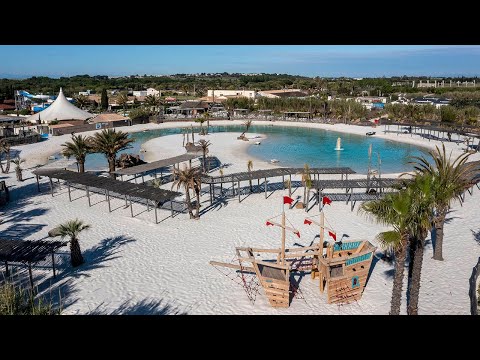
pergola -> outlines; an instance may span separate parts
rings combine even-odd
[[[35,241],[13,240],[9,239],[0,239],[0,261],[4,261],[7,277],[9,273],[8,263],[23,263],[28,265],[30,284],[33,291],[34,286],[31,265],[33,263],[45,260],[49,254],[51,255],[52,263],[53,276],[56,277],[54,255],[55,251],[59,248],[67,245],[67,242],[61,241],[45,241],[41,240]]]

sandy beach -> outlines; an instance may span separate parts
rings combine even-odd
[[[79,236],[86,263],[75,270],[70,267],[68,249],[64,248],[57,256],[59,275],[53,280],[50,270],[41,264],[34,267],[35,282],[46,295],[62,291],[63,314],[113,313],[262,314],[389,314],[393,265],[375,257],[374,267],[362,298],[356,303],[340,306],[327,304],[326,296],[319,293],[318,284],[307,275],[297,279],[300,283],[300,292],[288,309],[272,309],[261,289],[253,304],[248,298],[243,288],[229,277],[236,279],[234,274],[224,274],[208,263],[212,260],[232,261],[235,246],[278,247],[280,240],[280,230],[265,226],[265,219],[281,213],[283,191],[277,190],[266,199],[262,193],[250,195],[239,204],[236,197],[209,207],[208,189],[202,196],[202,215],[200,220],[189,220],[187,214],[180,214],[171,219],[169,211],[159,210],[160,224],[154,224],[152,211],[147,212],[144,205],[134,204],[136,217],[132,218],[122,199],[112,200],[113,212],[109,213],[104,195],[93,195],[90,208],[82,190],[73,191],[74,202],[70,202],[64,186],[51,197],[46,179],[42,179],[42,193],[37,193],[35,178],[28,169],[24,171],[24,182],[18,183],[12,166],[11,173],[1,175],[11,190],[11,202],[2,208],[0,230],[3,237],[37,240],[47,236],[47,232],[60,223],[78,217],[93,227]],[[478,210],[480,191],[474,188],[472,197],[468,192],[462,205],[455,203],[445,225],[444,262],[433,261],[430,234],[427,238],[420,293],[419,314],[469,314],[468,280],[480,254]],[[358,203],[352,213],[349,203],[335,202],[325,209],[326,218],[337,233],[349,235],[349,240],[366,239],[375,244],[374,236],[387,228],[370,222],[358,211]],[[202,137],[211,142],[210,154],[219,158],[225,166],[224,174],[246,170],[249,157],[246,153],[247,146],[253,146],[253,140],[246,142],[237,140],[238,133],[216,133]],[[408,134],[383,134],[383,127],[254,121],[254,123],[276,126],[302,126],[363,135],[369,131],[377,131],[375,136],[430,148],[441,143]],[[70,139],[70,135],[62,135],[41,143],[15,147],[27,161],[26,168],[45,163],[49,156],[61,151],[61,144]],[[182,135],[172,135],[150,140],[143,144],[146,160],[150,161],[182,154]],[[287,246],[311,244],[318,232],[317,228],[304,225],[305,211],[298,209],[286,210],[289,221],[300,230],[301,238],[291,235],[287,237]],[[128,132],[192,125],[184,122],[140,125],[119,129]],[[253,159],[255,170],[277,166],[257,159]],[[455,156],[462,152],[463,144],[445,143]],[[242,121],[212,121],[211,125],[242,124]],[[295,190],[294,196],[303,194],[303,188]],[[406,313],[406,304],[403,298],[402,313]],[[264,134],[246,133],[251,138]],[[479,161],[480,152],[470,158]],[[309,216],[318,213],[318,208],[310,211]],[[18,267],[23,277],[25,268]]]

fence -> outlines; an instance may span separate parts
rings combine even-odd
[[[470,276],[469,282],[470,284],[469,293],[471,305],[471,315],[478,315],[478,311],[479,305],[478,307],[477,292],[477,280],[480,275],[480,256],[475,267],[473,268],[471,278]]]
[[[12,146],[35,143],[40,141],[42,139],[41,138],[40,134],[34,133],[35,134],[31,134],[23,136],[24,135],[2,138],[5,140]]]

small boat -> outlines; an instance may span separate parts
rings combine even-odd
[[[253,144],[257,145],[260,145],[261,143],[262,142],[258,141]]]
[[[376,134],[376,132],[367,132],[366,134],[367,136],[371,136]]]
[[[271,158],[270,163],[277,163],[280,161],[276,159],[272,159]]]
[[[150,130],[148,129],[144,129],[143,132],[148,132]]]

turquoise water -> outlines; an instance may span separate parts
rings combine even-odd
[[[401,172],[411,170],[411,166],[407,162],[409,156],[415,156],[423,155],[422,149],[412,145],[380,139],[373,136],[363,136],[316,129],[277,126],[257,125],[250,128],[249,132],[268,135],[266,139],[261,139],[261,145],[257,146],[253,145],[249,147],[248,152],[252,157],[262,160],[279,159],[278,165],[288,167],[302,167],[306,162],[312,167],[328,167],[347,166],[360,173],[366,173],[368,165],[368,148],[372,143],[372,168],[378,168],[378,159],[377,152],[380,156],[382,173]],[[136,140],[132,148],[122,151],[129,153],[139,154],[141,144],[156,137],[182,133],[180,127],[172,129],[161,129],[144,132],[132,133],[131,137]],[[107,167],[107,163],[103,154],[89,154],[86,161],[86,169],[102,169]],[[243,132],[243,126],[210,126],[210,132]],[[343,150],[339,151],[334,150],[338,137],[340,137]],[[261,168],[260,164],[254,167]],[[216,154],[221,159],[221,154]]]

